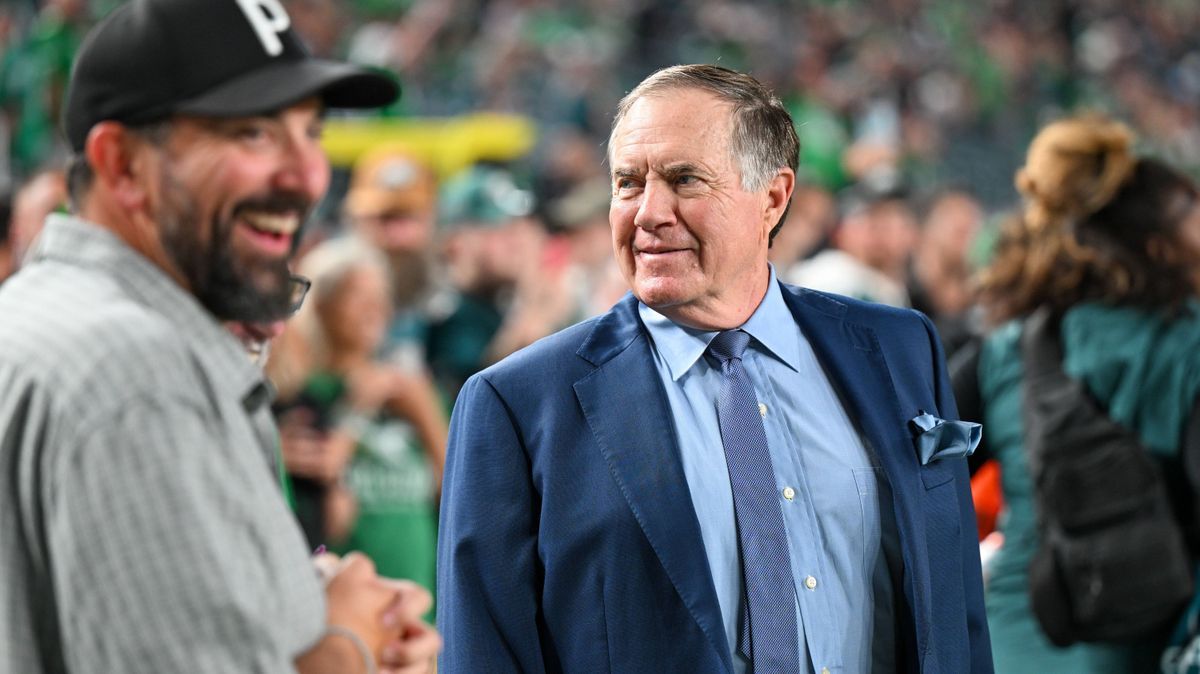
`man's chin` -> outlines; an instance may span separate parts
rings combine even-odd
[[[648,279],[640,279],[633,285],[633,293],[641,302],[658,311],[687,303],[693,299],[692,297],[677,279],[658,277]]]
[[[233,322],[266,324],[285,320],[291,313],[290,291],[285,282],[284,286],[264,289],[252,286],[228,287],[214,288],[198,297],[203,306],[219,320]]]
[[[239,265],[245,271],[239,275],[232,266],[224,266],[223,272],[214,276],[212,285],[200,297],[201,302],[220,320],[254,323],[270,323],[286,319],[291,313],[291,295],[290,272],[284,261],[258,261]]]

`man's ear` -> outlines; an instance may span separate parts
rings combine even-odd
[[[779,170],[767,186],[764,216],[764,222],[767,233],[776,226],[785,213],[796,184],[795,172],[790,168],[785,167]]]
[[[84,152],[95,176],[95,183],[103,185],[117,205],[130,212],[141,210],[146,205],[148,192],[148,180],[151,170],[152,157],[151,146],[121,123],[113,121],[105,121],[97,124],[90,131],[85,143]]]

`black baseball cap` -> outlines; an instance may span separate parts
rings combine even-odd
[[[399,85],[392,76],[353,65],[312,57],[297,36],[279,0],[131,0],[115,10],[89,33],[79,50],[68,87],[63,114],[63,130],[73,150],[81,152],[92,126],[107,119],[129,124],[148,123],[179,113],[226,117],[267,114],[316,94],[330,108],[371,108],[389,104],[399,96]]]

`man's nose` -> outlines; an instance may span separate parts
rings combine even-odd
[[[634,225],[643,229],[652,229],[675,222],[675,209],[677,197],[672,189],[662,181],[650,180],[644,186],[639,206],[634,219]]]
[[[277,186],[305,197],[311,203],[315,204],[324,194],[328,187],[330,170],[328,160],[318,141],[304,133],[301,137],[292,137],[285,147],[277,180]]]

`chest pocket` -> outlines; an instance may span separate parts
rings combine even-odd
[[[881,527],[881,508],[891,505],[882,503],[879,485],[879,468],[870,468],[853,469],[853,475],[858,494],[863,528],[863,557],[864,569],[871,569],[878,558],[882,534]]]

